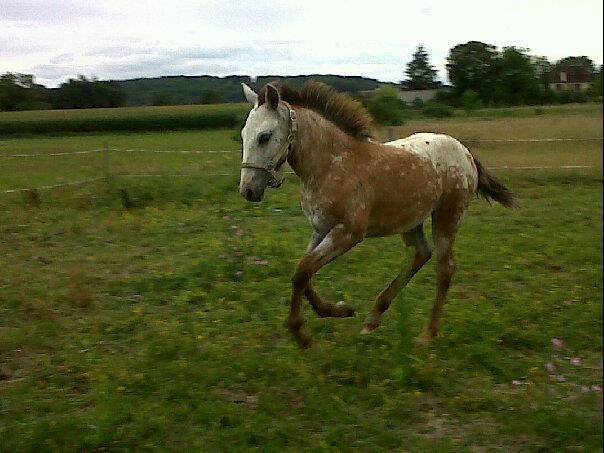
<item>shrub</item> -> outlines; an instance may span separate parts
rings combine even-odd
[[[469,112],[482,106],[482,102],[478,93],[471,89],[466,89],[463,94],[461,102],[463,107],[466,112]]]
[[[562,91],[557,94],[557,101],[562,104],[575,103],[583,103],[588,100],[588,96],[586,93],[577,91]]]
[[[415,109],[421,110],[424,105],[424,102],[419,98],[415,98],[412,103],[412,107]]]
[[[378,90],[375,96],[367,102],[367,107],[377,124],[391,126],[403,124],[405,120],[409,117],[407,110],[403,101],[399,99],[397,89],[390,86],[381,86]]]
[[[456,95],[454,91],[440,90],[436,94],[432,101],[440,104],[444,104],[450,106],[454,108],[459,108],[461,105],[459,96]]]
[[[429,117],[441,118],[453,116],[453,108],[447,105],[436,102],[428,102],[423,106],[422,110],[422,114]]]

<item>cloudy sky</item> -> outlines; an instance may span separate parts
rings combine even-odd
[[[504,1],[444,0],[400,1],[256,0],[170,0],[103,0],[89,1],[67,0],[0,0],[0,73],[17,72],[34,74],[38,82],[51,87],[79,74],[106,79],[121,79],[167,75],[287,75],[321,73],[359,75],[397,82],[404,78],[405,66],[419,43],[423,43],[442,80],[446,80],[445,62],[450,47],[475,39],[501,47],[512,45],[530,49],[531,54],[546,56],[552,61],[571,55],[586,55],[598,64],[602,64],[602,47],[603,17],[601,0],[508,0]]]

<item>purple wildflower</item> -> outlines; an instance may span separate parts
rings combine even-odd
[[[556,348],[558,348],[562,346],[563,342],[561,339],[556,338],[552,338],[551,340],[551,344]]]

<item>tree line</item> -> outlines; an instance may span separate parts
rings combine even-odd
[[[446,68],[451,89],[439,91],[436,101],[454,107],[476,108],[480,106],[531,105],[565,102],[580,102],[590,99],[599,99],[602,95],[602,66],[597,71],[593,61],[586,56],[570,56],[557,62],[549,62],[547,58],[530,55],[528,50],[511,46],[500,50],[495,46],[477,41],[471,41],[453,47],[448,54]],[[35,83],[33,75],[12,73],[0,75],[0,110],[69,109],[104,107],[116,107],[124,105],[156,105],[235,102],[241,99],[240,78],[249,83],[249,77],[233,76],[222,78],[207,76],[180,76],[120,81],[101,81],[80,76],[51,89]],[[277,79],[293,84],[299,84],[310,78],[326,82],[338,90],[358,95],[385,85],[390,97],[394,96],[392,84],[385,84],[369,78],[319,75],[292,77],[268,76],[257,79],[256,85]],[[554,67],[562,65],[578,66],[597,76],[594,85],[588,92],[568,92],[556,93],[549,89],[548,74]],[[422,89],[440,87],[436,69],[430,64],[429,55],[423,45],[419,45],[411,60],[406,66],[405,77],[401,84],[403,88]]]
[[[593,61],[585,56],[570,56],[552,63],[546,57],[530,55],[528,50],[512,46],[500,50],[495,46],[477,41],[472,41],[457,45],[449,51],[446,67],[451,90],[440,92],[437,99],[442,102],[458,107],[464,106],[468,107],[481,105],[498,106],[531,105],[565,102],[583,102],[590,99],[597,99],[602,96],[602,66],[597,71]],[[441,86],[436,77],[437,72],[429,61],[429,56],[423,45],[419,45],[405,71],[406,78],[402,83],[403,87],[415,89],[423,89]],[[581,68],[586,73],[596,75],[593,87],[586,91],[566,91],[558,93],[551,90],[548,75],[554,67],[572,66]]]
[[[124,96],[122,91],[115,82],[100,81],[93,79],[88,79],[84,76],[80,76],[76,79],[70,79],[58,88],[54,89],[49,89],[42,85],[35,83],[33,75],[25,74],[6,73],[0,76],[0,110],[8,111],[46,109],[70,109],[116,107],[123,105]]]

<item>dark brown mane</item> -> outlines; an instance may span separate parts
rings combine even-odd
[[[278,87],[281,99],[292,105],[311,109],[333,123],[348,135],[359,139],[374,138],[375,134],[372,119],[363,106],[345,93],[336,92],[333,88],[321,82],[311,81],[305,83],[300,89],[292,87],[285,84]],[[258,100],[260,106],[266,101],[266,86],[260,90]]]

